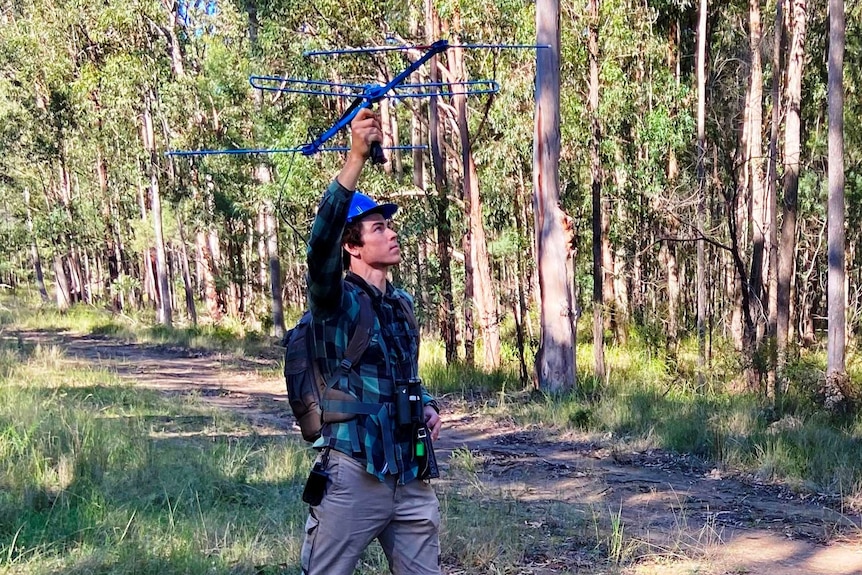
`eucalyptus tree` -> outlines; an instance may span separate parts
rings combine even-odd
[[[609,263],[608,235],[610,225],[607,205],[602,198],[603,177],[604,173],[600,156],[602,133],[599,115],[599,70],[600,0],[588,0],[588,50],[589,68],[588,107],[590,119],[590,169],[592,217],[593,291],[593,350],[595,375],[599,381],[604,381],[606,373],[604,353],[605,300],[612,298],[612,284],[606,280],[606,267]]]
[[[57,305],[62,309],[68,308],[73,299],[81,299],[83,294],[80,278],[71,276],[79,269],[75,261],[73,219],[76,205],[72,196],[72,181],[69,169],[69,158],[76,129],[74,102],[69,86],[74,79],[74,63],[70,57],[68,26],[76,14],[49,3],[12,6],[5,14],[2,37],[4,60],[2,66],[9,106],[4,106],[4,116],[15,123],[7,123],[9,132],[18,129],[22,138],[10,138],[3,161],[6,166],[7,184],[25,195],[37,190],[40,197],[24,201],[38,216],[31,222],[38,237],[50,236],[46,246],[57,278],[54,289]],[[27,133],[25,126],[32,126],[32,132]]]
[[[533,181],[535,230],[537,245],[541,334],[540,347],[535,361],[539,388],[554,392],[571,389],[577,384],[576,360],[574,351],[576,335],[573,304],[566,274],[568,251],[563,224],[563,215],[559,207],[560,185],[560,6],[558,0],[538,0],[536,7],[536,44],[550,47],[536,51],[536,98]]]
[[[454,298],[452,291],[451,260],[450,248],[451,244],[451,225],[448,215],[449,202],[448,195],[448,179],[446,173],[441,139],[443,127],[440,121],[439,98],[432,93],[428,108],[428,127],[432,174],[436,195],[432,202],[434,207],[437,232],[437,258],[439,266],[439,279],[440,301],[438,317],[441,335],[444,343],[447,363],[452,363],[457,360],[457,341]],[[439,20],[432,1],[425,0],[424,11],[426,41],[433,42],[440,32]],[[438,55],[431,58],[429,78],[433,85],[439,81]]]
[[[828,403],[845,400],[843,391],[846,386],[845,353],[846,339],[845,264],[845,220],[844,127],[844,76],[843,71],[845,39],[845,10],[843,0],[832,0],[828,3],[829,15],[828,92],[828,190],[827,212],[828,254],[827,302],[828,318],[827,353],[827,390],[833,391],[827,397]]]
[[[768,268],[768,308],[766,342],[767,350],[767,395],[776,401],[779,388],[777,384],[777,350],[778,254],[778,218],[777,191],[778,143],[782,113],[781,84],[785,35],[783,21],[783,0],[778,0],[775,4],[775,14],[772,32],[773,36],[771,80],[770,96],[771,100],[771,122],[766,174],[767,198],[767,210],[769,215]]]
[[[708,7],[707,0],[700,0],[698,12],[696,73],[697,79],[697,186],[697,215],[696,224],[699,234],[697,242],[697,264],[696,268],[697,278],[697,329],[698,351],[698,386],[703,387],[706,356],[706,275],[705,242],[701,231],[705,223],[706,185],[706,141],[705,124],[706,102],[707,11]]]
[[[790,13],[786,15],[788,22],[789,47],[787,66],[786,109],[784,152],[784,170],[782,220],[780,232],[777,289],[777,365],[779,373],[783,371],[787,358],[787,349],[790,336],[790,298],[791,284],[795,269],[795,260],[801,144],[800,145],[802,84],[805,59],[806,28],[808,16],[806,0],[791,0],[790,5]]]

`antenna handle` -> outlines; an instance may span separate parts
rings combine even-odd
[[[381,144],[378,142],[372,142],[370,150],[370,157],[372,164],[377,165],[381,165],[387,163]]]

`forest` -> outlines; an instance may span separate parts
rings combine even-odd
[[[145,316],[165,326],[234,325],[279,338],[304,307],[305,241],[319,196],[340,165],[340,152],[290,153],[329,128],[350,103],[346,98],[283,91],[292,79],[385,86],[440,38],[454,45],[411,73],[411,81],[439,90],[425,97],[379,100],[388,162],[364,173],[363,190],[403,206],[396,220],[405,258],[393,279],[415,294],[423,332],[441,344],[447,362],[515,372],[524,386],[555,392],[607,379],[606,352],[635,343],[687,388],[752,392],[773,403],[790,384],[793,363],[809,351],[825,358],[817,395],[826,407],[854,409],[855,342],[862,327],[859,252],[862,187],[862,135],[859,125],[862,54],[859,3],[825,3],[653,0],[367,2],[274,0],[3,0],[0,4],[0,277],[3,291],[34,296],[62,311],[80,303]],[[455,88],[479,80],[499,89],[467,94]],[[544,133],[559,157],[542,164]],[[254,89],[249,77],[266,77],[268,89]],[[373,52],[345,50],[368,46],[401,47]],[[341,147],[348,141],[344,130],[327,144]],[[336,55],[308,56],[308,52],[340,49]],[[538,106],[545,83],[552,94]]]

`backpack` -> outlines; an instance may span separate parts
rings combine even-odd
[[[345,353],[337,370],[328,376],[321,369],[320,362],[316,361],[313,321],[310,311],[306,311],[295,326],[285,334],[283,342],[285,349],[284,373],[288,398],[291,410],[300,427],[303,438],[307,441],[314,442],[320,437],[323,423],[344,422],[362,414],[374,414],[380,412],[381,404],[361,402],[351,394],[334,388],[338,380],[349,373],[359,361],[370,343],[376,314],[370,296],[361,288],[356,291],[359,295],[359,313],[357,325],[349,340]],[[418,325],[412,308],[404,298],[398,298],[408,322],[414,327]]]

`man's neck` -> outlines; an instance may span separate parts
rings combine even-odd
[[[388,274],[388,267],[384,268],[379,268],[362,265],[352,264],[350,270],[352,272],[362,278],[365,282],[374,287],[384,294],[386,293],[386,289]]]

